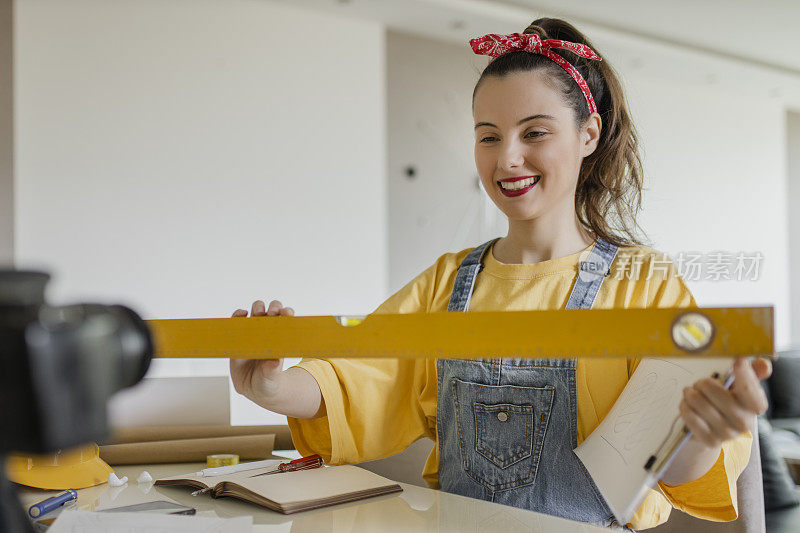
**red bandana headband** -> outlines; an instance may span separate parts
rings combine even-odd
[[[557,48],[564,48],[588,59],[602,61],[600,57],[586,45],[555,39],[541,40],[537,34],[523,34],[515,33],[508,35],[491,34],[470,40],[470,44],[475,54],[489,56],[495,58],[507,53],[515,51],[526,51],[546,56],[566,70],[579,86],[584,95],[588,105],[590,113],[596,113],[597,109],[589,87],[580,73],[574,66],[565,59],[550,49]]]

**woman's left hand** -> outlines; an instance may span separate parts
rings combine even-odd
[[[734,365],[734,382],[731,388],[726,390],[718,379],[706,378],[695,382],[693,386],[685,388],[680,406],[680,412],[686,425],[693,435],[693,439],[711,448],[719,449],[723,442],[734,438],[751,428],[755,416],[764,413],[768,406],[767,400],[759,381],[770,376],[772,369],[771,361],[764,359],[755,359],[750,362],[746,359],[738,359]]]

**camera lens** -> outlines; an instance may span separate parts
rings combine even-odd
[[[149,367],[154,351],[152,339],[148,328],[144,320],[130,308],[119,305],[109,306],[108,310],[119,317],[118,337],[120,345],[121,364],[120,381],[120,388],[129,387],[137,383],[143,378]]]
[[[49,333],[48,342],[55,346],[60,346],[63,351],[73,351],[75,347],[69,348],[75,341],[81,347],[76,350],[85,354],[85,360],[95,362],[87,367],[87,372],[94,368],[98,371],[97,380],[106,383],[109,395],[138,383],[145,375],[153,356],[153,344],[149,330],[145,322],[131,309],[122,305],[78,304],[68,306],[42,307],[39,315],[40,323]]]

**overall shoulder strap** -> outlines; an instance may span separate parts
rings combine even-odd
[[[610,268],[619,248],[598,237],[586,260],[579,262],[578,274],[565,309],[590,309],[605,278],[610,275]]]
[[[487,251],[491,249],[491,245],[499,239],[493,239],[475,248],[467,255],[459,266],[447,310],[450,311],[460,311],[464,312],[468,310],[471,297],[477,276],[483,268],[483,259]]]

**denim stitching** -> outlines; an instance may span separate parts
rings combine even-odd
[[[568,395],[570,414],[570,421],[571,441],[573,449],[577,447],[577,408],[576,401],[577,403],[576,392],[576,371],[572,371],[568,376]],[[572,368],[576,368],[577,360],[570,360],[575,364]],[[572,401],[574,397],[575,402]]]
[[[443,461],[441,457],[441,446],[444,441],[442,433],[442,424],[441,424],[438,410],[439,408],[439,400],[438,395],[441,394],[442,388],[442,375],[444,370],[441,359],[437,361],[437,403],[436,424],[437,444],[440,448],[440,458],[437,470],[437,478],[441,484],[441,473]]]
[[[476,402],[472,405],[476,421],[476,440],[475,451],[501,468],[506,468],[513,465],[524,459],[530,457],[533,452],[533,440],[528,441],[528,435],[531,425],[535,423],[533,405],[516,406],[512,404],[493,404],[489,405]],[[487,447],[480,445],[483,441],[483,417],[478,416],[479,411],[486,415],[499,411],[503,412],[506,411],[531,415],[525,418],[525,434],[523,438],[528,443],[528,447],[527,451],[524,450],[504,460],[496,455]]]
[[[584,475],[597,500],[607,513],[610,519],[614,519],[613,514],[608,505],[603,498],[585,467],[582,461],[578,460],[577,462],[580,469]]]
[[[568,360],[560,359],[539,359],[529,365],[523,364],[512,364],[504,361],[506,359],[485,359],[463,358],[453,358],[453,360],[458,361],[477,363],[496,366],[506,366],[516,368],[538,368],[558,370],[571,370],[575,366],[571,366]],[[547,361],[551,361],[551,364],[543,364]]]
[[[547,390],[551,391],[555,388],[551,386],[537,387],[532,387],[512,385],[486,385],[486,384],[470,382],[458,379],[459,378],[451,378],[461,383],[462,383],[479,387],[486,388],[493,388],[497,389],[501,388],[506,389],[534,390]]]
[[[482,384],[463,381],[456,378],[451,378],[456,418],[456,427],[458,434],[460,451],[462,458],[462,470],[472,479],[492,492],[497,492],[529,485],[534,482],[538,468],[539,458],[536,454],[540,454],[544,439],[544,433],[540,438],[537,434],[537,442],[542,441],[534,453],[527,472],[519,474],[517,478],[503,483],[494,484],[484,479],[471,469],[464,450],[465,446],[457,388],[458,382],[485,388],[500,388],[496,386],[489,386]],[[508,389],[550,391],[550,403],[548,407],[548,412],[552,407],[555,387],[525,387],[508,385],[501,388]]]
[[[541,458],[541,454],[549,425],[550,412],[551,412],[554,399],[554,390],[551,390],[550,400],[550,404],[546,410],[542,413],[542,420],[545,426],[541,430],[537,431],[536,440],[536,444],[533,452],[533,456],[528,473],[528,477],[532,471],[534,476],[529,480],[531,481],[519,485],[507,487],[497,491],[521,487],[534,484],[538,473],[538,466]]]
[[[545,418],[544,427],[537,431],[536,440],[536,446],[534,450],[534,465],[532,465],[534,472],[532,483],[535,482],[536,476],[538,473],[538,466],[547,431],[549,427],[549,420],[553,405],[555,393],[552,389],[550,396],[550,403],[547,409],[542,413]]]
[[[462,468],[466,469],[467,465],[467,456],[464,450],[464,444],[460,411],[460,404],[458,398],[457,383],[455,378],[451,378],[451,391],[453,396],[455,411],[456,421],[462,464]]]

